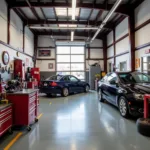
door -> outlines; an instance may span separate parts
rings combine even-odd
[[[78,92],[79,91],[79,87],[78,84],[79,80],[75,77],[73,76],[69,76],[70,80],[71,88],[73,91],[74,92]]]
[[[108,75],[108,91],[109,101],[114,104],[116,105],[117,92],[118,88],[116,83],[117,79],[118,81],[116,73],[112,73],[109,77]]]

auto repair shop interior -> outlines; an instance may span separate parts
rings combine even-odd
[[[150,83],[150,0],[0,0],[0,150],[107,150],[111,149],[118,150],[149,150],[150,142]]]

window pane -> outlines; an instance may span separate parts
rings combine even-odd
[[[71,54],[84,54],[84,47],[71,47]]]
[[[57,70],[60,71],[70,71],[70,64],[57,64]]]
[[[71,70],[74,71],[80,71],[84,70],[84,63],[79,63],[77,64],[71,64]]]
[[[84,62],[84,55],[71,55],[71,62]]]
[[[70,55],[57,55],[57,62],[70,62]]]
[[[147,70],[148,68],[147,67],[147,63],[143,63],[143,70]]]
[[[62,46],[63,47],[57,47],[57,54],[70,54],[70,47],[66,47]]]
[[[143,62],[147,62],[147,57],[143,57]]]
[[[57,71],[57,75],[70,75],[70,72],[63,72],[59,71],[58,73]]]
[[[71,76],[72,75],[78,78],[79,79],[84,80],[85,78],[85,73],[83,72],[71,72]]]

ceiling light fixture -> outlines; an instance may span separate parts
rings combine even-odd
[[[72,20],[75,20],[76,12],[76,0],[72,0]]]
[[[71,31],[71,41],[75,40],[74,39],[74,31]]]
[[[96,37],[105,25],[115,11],[121,3],[122,1],[123,0],[120,0],[116,1],[116,2],[112,8],[109,12],[107,16],[105,18],[101,25],[100,25],[98,29],[94,35],[90,42],[92,42]]]
[[[37,29],[41,30],[45,29],[58,30],[58,29],[63,30],[97,30],[100,28],[96,27],[71,27],[73,26],[65,27],[55,27],[47,26],[49,27],[45,26],[29,26],[30,29]]]

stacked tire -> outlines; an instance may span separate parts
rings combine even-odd
[[[143,135],[146,136],[150,136],[150,118],[139,118],[136,123],[138,132]]]

